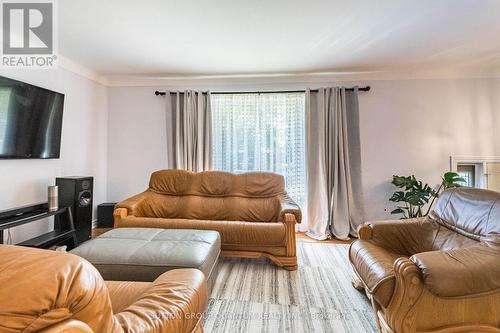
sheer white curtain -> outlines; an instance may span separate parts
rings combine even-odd
[[[212,169],[235,172],[258,171],[271,171],[284,175],[288,194],[302,207],[305,203],[306,198],[305,145],[305,93],[263,93],[261,94],[212,94]]]

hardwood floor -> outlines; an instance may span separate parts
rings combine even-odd
[[[92,238],[94,238],[112,229],[113,228],[96,228],[92,229]]]
[[[298,242],[317,243],[324,243],[343,244],[351,244],[353,240],[353,239],[345,241],[336,239],[318,240],[309,237],[304,233],[306,232],[297,232],[296,235],[296,241]]]

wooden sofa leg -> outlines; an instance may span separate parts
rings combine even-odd
[[[297,258],[296,256],[290,257],[278,257],[270,255],[267,257],[274,263],[278,266],[283,268],[284,269],[291,271],[297,270],[298,267],[297,262]]]
[[[282,267],[287,270],[289,271],[293,271],[297,270],[298,267],[297,262],[297,257],[295,256],[293,257],[288,257],[283,259],[285,259],[284,263]]]
[[[365,288],[364,285],[360,279],[354,274],[353,275],[352,280],[351,282],[353,287],[359,291],[364,291]]]
[[[293,265],[295,266],[283,266],[283,268],[289,271],[294,271],[298,269],[298,265]]]

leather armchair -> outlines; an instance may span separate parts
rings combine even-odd
[[[221,255],[254,258],[265,256],[278,265],[290,270],[297,270],[295,224],[301,222],[301,209],[286,195],[284,177],[273,173],[261,172],[235,174],[219,171],[210,171],[197,173],[181,170],[160,170],[151,175],[149,187],[146,191],[118,203],[114,212],[114,227],[144,227],[174,229],[201,229],[218,231],[221,236]]]
[[[56,333],[62,332],[101,333],[141,332],[146,333],[194,332],[199,333],[203,331],[200,321],[207,305],[207,289],[205,279],[202,272],[194,269],[179,269],[166,272],[151,283],[141,282],[103,281],[96,269],[89,263],[80,257],[67,253],[5,245],[0,246],[0,332],[33,332]]]
[[[432,212],[427,218],[391,221],[367,222],[358,229],[359,239],[350,246],[349,256],[355,275],[353,285],[359,289],[364,289],[372,304],[380,331],[385,333],[446,332],[500,332],[500,193],[470,188],[459,188],[445,191],[440,195]]]

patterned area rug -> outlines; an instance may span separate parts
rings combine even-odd
[[[305,333],[309,332],[362,333],[376,333],[377,330],[372,309],[366,296],[353,288],[351,284],[351,269],[347,257],[348,244],[297,243],[299,270],[292,272],[286,271],[268,263],[266,259],[258,260],[231,258],[221,258],[218,276],[211,295],[204,326],[207,333],[233,333],[260,332],[265,333],[288,332]]]

